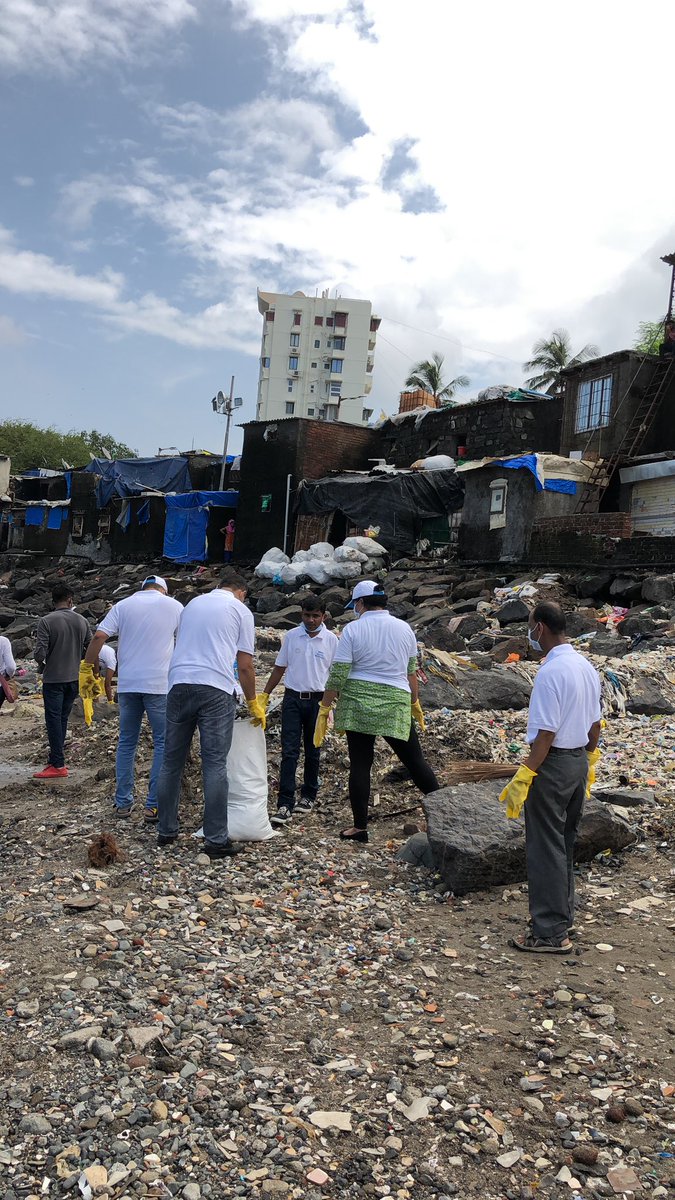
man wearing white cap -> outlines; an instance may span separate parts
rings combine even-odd
[[[153,738],[153,756],[144,815],[148,822],[157,820],[156,790],[164,752],[169,665],[183,608],[179,602],[169,597],[166,581],[161,576],[153,575],[144,579],[139,592],[114,604],[97,629],[84,661],[97,671],[99,651],[109,637],[118,636],[118,699],[120,715],[120,729],[116,760],[115,812],[120,817],[128,817],[133,807],[134,765],[143,716],[147,715]]]
[[[423,793],[428,794],[440,787],[435,774],[424,758],[412,719],[424,730],[424,719],[418,695],[416,638],[410,626],[387,612],[387,597],[376,581],[360,581],[354,588],[349,608],[353,608],[360,619],[347,625],[343,631],[319,710],[314,737],[315,745],[321,745],[326,733],[329,712],[335,700],[339,697],[335,712],[335,728],[346,731],[349,754],[349,796],[354,819],[353,825],[340,833],[341,839],[368,843],[368,805],[370,794],[370,779],[376,737],[382,735],[408,770],[413,781]]]

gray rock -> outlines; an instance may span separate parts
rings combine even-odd
[[[183,1187],[182,1196],[187,1200],[200,1200],[201,1194],[201,1187],[195,1182],[189,1182]]]
[[[626,707],[630,713],[638,715],[670,715],[675,713],[675,707],[670,700],[650,678],[644,675],[635,675],[630,690],[630,697]]]
[[[427,834],[422,831],[412,835],[396,853],[397,861],[415,866],[433,869],[435,865],[435,860]]]
[[[91,1054],[101,1062],[106,1062],[115,1059],[118,1055],[118,1048],[116,1044],[110,1040],[99,1037],[94,1037],[89,1047]]]
[[[98,1038],[102,1033],[102,1026],[98,1025],[89,1025],[64,1034],[59,1039],[59,1045],[66,1049],[71,1048],[76,1048],[84,1046],[93,1038]]]
[[[256,612],[263,614],[267,614],[276,612],[283,608],[286,604],[286,597],[281,591],[273,588],[269,588],[260,593],[256,599]]]
[[[497,668],[490,670],[461,672],[458,685],[454,685],[436,676],[429,675],[428,683],[420,685],[420,695],[424,709],[437,709],[447,707],[453,709],[476,710],[498,709],[519,710],[528,707],[531,691],[529,682],[508,668]]]
[[[498,799],[504,781],[457,785],[444,788],[423,798],[422,802],[428,825],[428,837],[435,865],[448,889],[458,894],[524,880],[526,876],[524,819],[508,820]],[[604,805],[592,798],[586,803],[575,853],[576,861],[587,861],[605,849],[619,850],[635,842],[635,834],[626,821],[615,815]]]
[[[668,575],[652,576],[645,580],[642,587],[642,598],[647,602],[666,605],[670,603],[675,596],[675,587],[672,574]]]
[[[625,788],[597,787],[593,789],[593,797],[601,802],[616,805],[620,807],[634,807],[655,805],[655,799],[652,791]]]
[[[607,633],[599,633],[593,638],[588,647],[591,654],[604,657],[624,657],[630,646],[630,642],[629,638],[621,636],[613,636]]]
[[[530,614],[530,610],[524,602],[518,598],[514,598],[505,602],[497,611],[496,616],[501,627],[518,622],[527,622]]]
[[[46,1134],[51,1133],[52,1129],[51,1122],[44,1116],[40,1114],[28,1114],[22,1118],[19,1127],[21,1131],[31,1134]]]
[[[29,1019],[35,1016],[39,1013],[39,1000],[37,999],[27,1001],[21,1001],[17,1004],[16,1009],[17,1016],[23,1019]]]

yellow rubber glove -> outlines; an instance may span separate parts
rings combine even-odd
[[[260,701],[264,708],[266,715],[270,700],[270,696],[267,692],[263,692],[257,697]]]
[[[522,765],[500,794],[499,800],[506,804],[506,816],[513,819],[519,818],[533,781],[536,777],[536,773],[526,766]]]
[[[596,749],[587,753],[588,767],[588,771],[586,787],[586,798],[590,798],[591,792],[591,787],[596,781],[596,767],[601,757],[601,751],[597,746]]]
[[[93,699],[83,697],[82,699],[84,719],[87,727],[91,726],[93,719]]]
[[[329,714],[331,710],[329,705],[320,704],[313,737],[313,744],[317,749],[321,746],[325,738],[327,730]]]
[[[88,663],[83,660],[80,664],[79,672],[78,687],[80,697],[84,700],[86,699],[93,700],[98,693],[99,682],[94,673],[93,665]]]
[[[264,704],[260,695],[257,695],[251,700],[246,701],[249,712],[252,718],[252,722],[254,726],[261,726],[264,732],[266,728],[266,705]]]
[[[424,715],[419,699],[412,703],[411,710],[413,720],[416,722],[422,732],[426,732],[426,727]]]

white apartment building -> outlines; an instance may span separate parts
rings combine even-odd
[[[314,299],[299,291],[291,295],[258,291],[258,307],[263,319],[263,327],[256,417],[260,420],[299,417],[341,421],[361,425],[367,423],[372,414],[367,398],[371,390],[376,336],[381,319],[373,315],[371,302],[330,296],[327,290]]]

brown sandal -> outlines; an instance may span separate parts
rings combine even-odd
[[[509,939],[509,945],[522,952],[545,954],[567,955],[573,951],[573,945],[567,936],[560,939],[535,937],[532,933],[527,933],[521,937]]]

